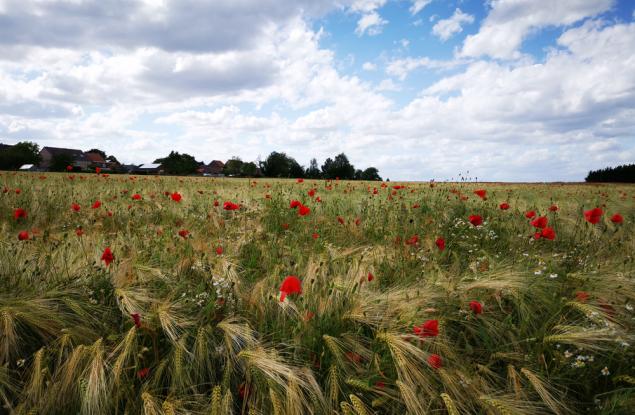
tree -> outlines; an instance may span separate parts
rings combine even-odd
[[[362,180],[362,174],[363,174],[362,170],[358,169],[356,169],[354,175],[354,179],[357,180]]]
[[[371,181],[380,181],[382,180],[378,173],[378,169],[374,167],[369,167],[362,172],[361,177],[362,180]]]
[[[155,160],[154,163],[158,163],[162,165],[164,171],[169,174],[192,174],[196,172],[199,166],[194,157],[188,154],[180,154],[172,150],[167,157]]]
[[[73,165],[74,159],[72,155],[67,153],[59,153],[61,154],[56,154],[52,156],[50,167],[50,171],[67,171],[67,167]]]
[[[223,173],[227,176],[240,176],[242,172],[243,163],[240,158],[236,157],[232,157],[225,165],[223,169]]]
[[[327,179],[332,179],[339,178],[343,180],[347,180],[354,179],[355,173],[355,169],[353,165],[351,165],[347,157],[344,153],[340,153],[342,154],[337,155],[334,160],[328,157],[322,167],[323,177]]]
[[[241,175],[249,177],[253,177],[256,176],[257,172],[257,167],[255,163],[253,162],[246,162],[248,163],[243,163],[241,170]]]
[[[321,172],[318,165],[317,160],[313,157],[310,161],[309,167],[307,168],[305,172],[305,176],[308,178],[315,179],[319,179],[321,176]]]
[[[98,149],[92,149],[86,152],[87,153],[95,153],[101,155],[101,156],[104,160],[108,158],[107,157],[106,152],[103,151]]]
[[[115,156],[111,155],[107,157],[104,159],[108,162],[119,164],[120,164],[118,160],[117,160]]]
[[[609,167],[594,171],[590,171],[585,180],[588,182],[612,182],[631,183],[635,183],[635,164],[628,165],[621,165],[613,168]]]
[[[260,167],[264,176],[269,177],[303,177],[304,173],[303,167],[299,165],[296,160],[288,156],[284,153],[279,153],[274,151],[267,157],[265,161],[260,163]]]
[[[40,160],[39,151],[39,147],[37,144],[30,142],[20,142],[16,144],[0,151],[0,169],[7,170],[17,169],[25,164],[38,164]]]

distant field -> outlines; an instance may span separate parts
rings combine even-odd
[[[229,179],[1,172],[0,179],[0,387],[0,413],[27,414],[469,414],[632,414],[635,402],[635,185],[456,183],[451,184]]]

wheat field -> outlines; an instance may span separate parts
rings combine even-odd
[[[631,414],[635,404],[635,186],[622,185],[454,183],[400,183],[1,172],[0,181],[0,412],[10,414],[451,414]]]

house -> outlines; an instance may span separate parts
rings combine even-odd
[[[50,169],[55,157],[66,155],[73,160],[72,165],[83,170],[88,169],[90,161],[85,154],[81,150],[64,148],[50,147],[43,147],[40,152],[41,161],[39,167],[42,169],[46,170]]]
[[[157,163],[144,163],[146,164],[142,164],[133,171],[133,173],[142,174],[159,174],[163,173],[162,165]]]
[[[214,160],[208,164],[204,169],[204,174],[205,174],[213,176],[223,176],[224,165],[226,164],[219,160]]]
[[[98,167],[102,169],[108,169],[110,168],[109,163],[106,162],[106,161],[101,154],[94,152],[86,152],[85,154],[86,158],[90,161],[90,166],[94,168],[94,167]]]

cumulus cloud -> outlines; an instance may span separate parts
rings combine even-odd
[[[444,42],[456,34],[462,32],[462,24],[469,24],[474,22],[474,18],[473,16],[463,12],[458,7],[450,18],[440,20],[432,27],[432,33],[437,36]]]
[[[585,18],[595,16],[609,9],[613,5],[613,0],[599,0],[595,1],[581,0],[554,1],[548,0],[497,0],[490,2],[491,8],[485,20],[476,34],[467,36],[461,51],[461,55],[477,57],[485,55],[501,59],[511,59],[521,56],[518,50],[524,39],[534,31],[548,26],[564,26],[572,24]]]
[[[377,35],[381,33],[384,25],[385,25],[389,22],[384,19],[375,11],[365,14],[358,20],[357,25],[355,31],[358,36],[363,36],[361,35],[367,34],[371,36]]]
[[[411,8],[410,6],[409,10],[412,15],[416,15],[417,14],[422,10],[429,4],[433,1],[431,0],[413,0],[412,3]]]

